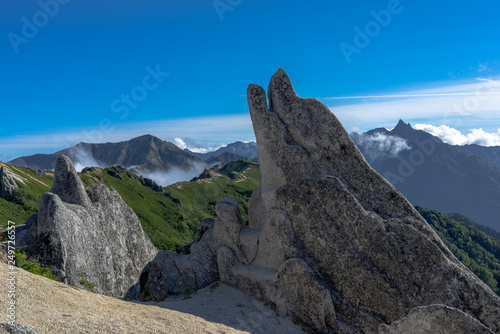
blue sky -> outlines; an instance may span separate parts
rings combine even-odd
[[[478,142],[490,145],[499,144],[500,112],[500,43],[499,2],[402,0],[378,1],[339,0],[335,1],[209,0],[204,1],[126,0],[51,0],[31,1],[5,0],[0,3],[0,73],[1,77],[0,104],[2,124],[0,135],[0,159],[5,161],[21,155],[52,152],[81,142],[100,142],[126,140],[138,135],[150,133],[166,140],[189,139],[204,147],[214,147],[237,140],[253,140],[245,93],[247,85],[252,82],[267,87],[270,77],[280,66],[287,70],[299,96],[317,98],[331,108],[349,131],[365,131],[378,126],[393,127],[400,118],[457,143]]]

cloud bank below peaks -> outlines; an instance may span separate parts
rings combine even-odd
[[[189,138],[174,138],[172,142],[182,150],[187,149],[192,152],[197,153],[206,153],[214,151],[222,147],[225,147],[226,145],[213,146],[207,145],[204,146],[195,142],[193,139]]]
[[[374,134],[360,134],[354,133],[350,135],[369,163],[371,163],[380,157],[395,157],[402,151],[411,149],[406,140],[398,136],[388,135],[379,132]]]
[[[437,126],[426,124],[416,124],[414,129],[422,130],[431,134],[439,138],[444,142],[451,145],[461,145],[476,144],[482,146],[500,146],[500,129],[495,132],[487,132],[480,128],[471,129],[469,133],[465,134],[454,128],[444,125]]]

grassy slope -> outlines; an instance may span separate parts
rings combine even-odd
[[[12,172],[20,176],[23,180],[24,184],[16,179],[16,182],[19,186],[19,190],[12,200],[10,201],[0,197],[0,227],[6,227],[9,220],[14,222],[18,225],[24,223],[30,215],[38,212],[39,203],[41,195],[46,192],[49,191],[53,181],[53,173],[49,172],[45,173],[45,175],[37,175],[34,170],[29,168],[6,165],[2,163],[2,165]]]
[[[192,239],[197,227],[189,226],[183,218],[178,206],[169,198],[165,194],[156,192],[141,183],[142,179],[136,177],[134,173],[126,172],[121,175],[123,181],[106,173],[111,169],[105,169],[93,168],[85,173],[79,174],[87,188],[92,188],[99,183],[102,182],[109,187],[116,189],[123,199],[134,211],[137,215],[146,233],[150,238],[154,245],[159,249],[175,250],[180,245],[188,242]]]
[[[166,191],[170,191],[174,197],[180,199],[183,207],[183,212],[187,220],[194,223],[198,222],[205,218],[215,218],[215,205],[217,201],[227,196],[236,198],[240,203],[240,207],[243,219],[248,222],[248,202],[253,191],[260,182],[260,171],[257,164],[241,160],[222,165],[222,168],[217,167],[201,174],[209,177],[202,179],[195,178],[193,182],[183,182],[172,185],[166,188]]]
[[[97,168],[90,169],[85,173],[79,175],[89,189],[100,182],[104,182],[107,186],[115,188],[124,200],[137,214],[145,231],[157,248],[163,250],[177,251],[185,244],[191,242],[194,238],[201,220],[205,218],[215,218],[215,203],[226,196],[234,197],[240,200],[243,218],[247,220],[249,196],[260,181],[260,172],[257,165],[249,162],[244,162],[234,166],[230,165],[229,171],[225,171],[230,177],[220,173],[218,167],[206,172],[212,177],[191,182],[181,182],[165,188],[165,193],[156,192],[142,184],[142,178],[137,178],[133,173],[127,172],[120,175],[124,180],[121,180],[108,174],[109,169],[102,170]],[[180,199],[182,208],[168,195],[169,191],[174,198]]]
[[[79,175],[87,188],[93,188],[99,183],[103,183],[117,190],[126,203],[133,209],[139,218],[145,231],[158,249],[163,250],[177,251],[185,244],[194,239],[200,221],[205,218],[215,218],[215,203],[225,196],[231,196],[240,200],[243,217],[247,220],[249,196],[260,181],[260,173],[257,164],[240,161],[224,165],[216,167],[206,172],[208,178],[191,182],[181,182],[166,188],[166,193],[158,193],[143,184],[143,179],[130,172],[126,172],[120,175],[123,181],[107,173],[113,169],[90,168]],[[11,220],[18,224],[24,223],[31,214],[37,213],[41,195],[50,190],[53,180],[53,173],[49,172],[41,176],[36,174],[34,170],[28,168],[7,166],[12,171],[24,179],[25,184],[19,183],[20,187],[15,197],[10,202],[0,197],[0,219],[1,227],[7,226],[7,221]],[[173,199],[166,194],[170,191],[175,198],[180,199],[182,207],[175,203]]]

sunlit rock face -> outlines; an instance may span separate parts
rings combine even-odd
[[[54,181],[51,191],[43,195],[41,199],[39,212],[36,222],[32,225],[35,230],[35,239],[27,249],[27,253],[40,263],[49,267],[65,283],[99,293],[115,297],[137,299],[139,291],[133,287],[138,280],[142,270],[156,255],[157,251],[143,230],[139,220],[133,211],[114,189],[109,189],[102,184],[87,192],[77,174],[70,159],[62,155],[58,160],[55,167]]]
[[[402,333],[399,328],[423,318],[436,333],[448,333],[441,327],[432,327],[436,319],[450,322],[458,318],[467,330],[482,327],[496,333],[500,331],[500,299],[481,281],[458,261],[408,201],[389,183],[369,166],[341,124],[328,108],[315,99],[304,99],[297,96],[286,73],[281,68],[271,79],[267,95],[262,87],[249,85],[247,96],[258,147],[262,181],[251,197],[248,226],[242,221],[237,201],[230,198],[222,199],[216,206],[217,218],[198,243],[190,245],[194,253],[178,256],[156,256],[156,271],[143,275],[142,291],[155,291],[158,300],[171,293],[166,282],[175,281],[174,288],[185,284],[192,289],[217,279],[216,271],[220,280],[263,301],[275,304],[280,311],[293,316],[321,333],[379,333],[379,328],[389,333]],[[165,267],[186,268],[181,274],[158,270],[163,262]],[[402,325],[387,326],[401,319]],[[439,306],[420,309],[435,304]],[[196,277],[209,278],[203,281]]]

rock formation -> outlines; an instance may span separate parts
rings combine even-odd
[[[304,99],[297,96],[286,73],[281,68],[271,79],[268,92],[269,108],[264,89],[255,85],[248,86],[248,101],[258,147],[262,181],[250,200],[249,226],[244,225],[236,199],[225,198],[216,205],[217,218],[213,227],[206,230],[200,241],[190,245],[190,254],[180,256],[161,251],[141,278],[141,289],[152,300],[160,300],[171,293],[180,293],[209,284],[219,276],[220,280],[261,300],[274,303],[281,312],[293,315],[304,323],[323,333],[380,333],[400,333],[419,322],[424,323],[435,333],[448,333],[439,323],[449,324],[456,320],[472,333],[478,328],[500,333],[500,298],[455,258],[425,221],[405,198],[389,183],[369,166],[341,124],[328,108],[315,99]]]
[[[172,294],[180,294],[193,292],[214,282],[218,277],[217,273],[216,250],[212,238],[213,227],[214,223],[212,219],[206,219],[201,222],[196,241],[183,247],[181,254],[177,254],[166,251],[159,252],[155,259],[148,264],[144,270],[137,285],[132,290],[140,290],[142,300],[147,301],[161,301]]]
[[[153,180],[148,178],[144,178],[143,180],[144,180],[143,184],[148,187],[149,187],[156,192],[160,192],[163,193],[164,191],[163,187],[159,185]]]
[[[136,283],[143,268],[158,252],[144,232],[137,217],[131,208],[127,206],[116,191],[101,184],[87,193],[69,158],[61,155],[56,164],[52,191],[42,196],[38,216],[30,219],[36,219],[36,223],[26,224],[36,229],[35,240],[27,249],[27,254],[42,264],[47,266],[63,281],[68,284],[89,289],[98,293],[120,298],[139,299],[138,291],[129,288]],[[25,232],[27,236],[33,233]]]
[[[15,193],[18,188],[17,184],[11,176],[3,166],[0,166],[0,197],[2,197],[8,200],[12,199],[12,197]]]

